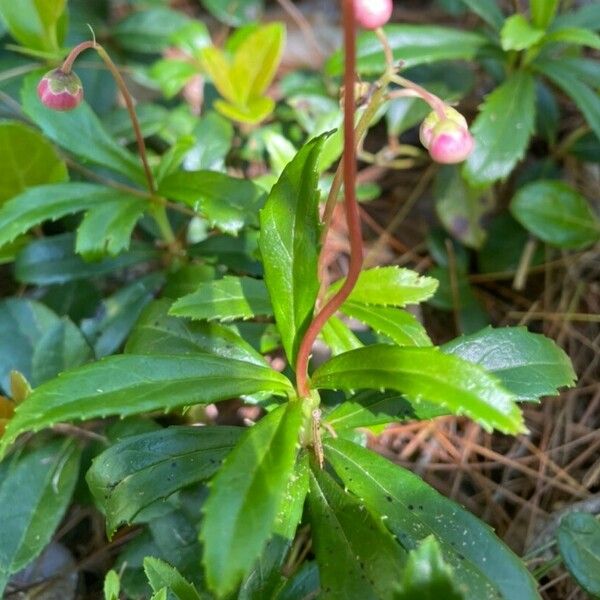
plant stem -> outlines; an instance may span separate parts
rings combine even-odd
[[[327,303],[315,317],[306,332],[300,346],[296,365],[297,387],[299,396],[304,399],[310,395],[308,376],[308,364],[312,347],[322,328],[330,317],[335,314],[354,288],[362,267],[363,253],[359,210],[355,190],[356,168],[356,152],[354,122],[355,102],[354,92],[356,61],[356,30],[354,0],[343,0],[343,19],[345,62],[344,79],[345,94],[344,101],[344,148],[343,159],[344,201],[350,241],[350,262],[347,276],[341,288]]]

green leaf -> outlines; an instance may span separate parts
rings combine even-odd
[[[137,264],[158,258],[159,254],[155,248],[140,243],[132,242],[130,250],[114,258],[108,258],[98,262],[87,262],[74,253],[75,237],[71,234],[63,234],[39,239],[32,242],[18,254],[15,264],[15,276],[20,282],[41,285],[60,284],[75,280],[97,277],[118,271]]]
[[[91,350],[78,328],[67,318],[61,318],[41,303],[23,298],[9,298],[0,302],[0,329],[2,333],[0,340],[0,385],[7,394],[10,390],[10,370],[16,370],[23,374],[35,387],[65,370],[82,364],[90,358]]]
[[[569,61],[545,60],[539,59],[532,65],[560,88],[566,95],[570,97],[582,113],[593,131],[600,139],[600,104],[597,93],[593,88],[600,84],[589,86],[585,78],[587,64],[581,59],[576,59]]]
[[[201,597],[194,586],[183,577],[174,567],[162,560],[152,557],[146,557],[144,560],[144,570],[152,588],[156,592],[165,587],[174,594],[177,600],[201,600]]]
[[[475,148],[464,166],[463,174],[473,187],[487,186],[499,179],[506,177],[524,155],[534,128],[535,116],[535,92],[534,79],[531,74],[525,71],[517,71],[487,97],[478,116],[471,129],[475,139]]]
[[[86,210],[95,206],[100,206],[115,199],[123,196],[122,192],[117,192],[100,185],[85,183],[55,183],[57,184],[41,185],[25,191],[2,205],[0,209],[0,246],[10,243],[33,227],[49,220],[55,220],[67,215]]]
[[[547,28],[552,22],[556,14],[560,0],[531,0],[531,13],[533,24],[537,27],[543,29]]]
[[[112,27],[111,33],[123,48],[132,52],[153,53],[159,53],[170,45],[170,38],[189,23],[189,18],[182,12],[177,11],[164,7],[158,6],[156,7],[131,13]]]
[[[562,248],[577,249],[590,246],[600,239],[600,220],[594,213],[585,198],[566,183],[550,180],[539,180],[526,185],[518,190],[511,202],[510,209],[513,216],[529,231],[547,243]]]
[[[321,332],[321,336],[323,340],[331,350],[334,356],[354,349],[363,347],[362,343],[352,331],[347,324],[337,317],[333,316],[324,325]]]
[[[562,28],[553,30],[553,31],[545,36],[544,43],[565,43],[580,46],[586,46],[597,50],[600,49],[600,36],[588,29],[582,28],[576,28]]]
[[[131,524],[141,510],[158,500],[167,498],[178,490],[211,477],[234,446],[242,430],[238,428],[221,426],[217,427],[171,427],[148,433],[126,437],[95,458],[86,476],[90,490],[107,517],[106,529],[109,536],[122,524]]]
[[[544,36],[544,30],[533,25],[521,14],[514,14],[506,19],[500,33],[502,49],[505,51],[519,51],[524,50],[538,43]],[[541,0],[548,5],[550,0]]]
[[[584,27],[593,30],[600,30],[600,6],[596,3],[584,5],[573,11],[563,13],[556,18],[553,24],[552,31],[554,28],[567,27]]]
[[[115,570],[111,569],[107,573],[104,580],[103,590],[104,596],[104,600],[119,600],[120,588],[120,579],[118,574]]]
[[[500,30],[504,22],[504,16],[498,5],[497,0],[461,0],[466,5],[483,20],[496,30]]]
[[[447,600],[463,600],[464,596],[461,591],[455,583],[452,570],[444,561],[439,544],[433,535],[421,542],[418,548],[410,552],[406,566],[401,579],[399,592],[394,596],[395,600],[413,600],[417,598],[421,600],[436,600],[440,598]]]
[[[476,421],[488,431],[494,428],[507,433],[516,433],[525,431],[522,415],[513,395],[502,388],[496,378],[478,366],[453,356],[444,354],[436,348],[404,348],[387,345],[376,345],[359,349],[334,357],[319,367],[312,377],[313,387],[320,389],[392,389],[404,393],[410,401],[425,400],[441,406],[458,415],[464,414]]]
[[[384,29],[396,61],[402,60],[404,68],[441,61],[456,60],[472,60],[481,48],[489,42],[483,34],[452,28],[435,26],[409,25],[387,25]],[[380,42],[373,32],[363,32],[358,36],[357,49],[358,72],[363,75],[379,75],[385,68],[385,59]],[[339,51],[332,55],[326,64],[326,74],[333,76],[337,76],[343,73],[343,54]]]
[[[346,301],[341,309],[345,314],[366,324],[375,331],[388,337],[395,343],[401,346],[431,346],[432,344],[423,325],[409,312],[392,307],[374,306],[350,301]]]
[[[405,548],[410,550],[416,548],[419,542],[433,534],[440,544],[444,559],[454,571],[457,584],[463,589],[467,600],[539,600],[535,581],[519,558],[497,537],[489,527],[460,506],[444,497],[411,472],[370,451],[342,439],[326,439],[324,443],[326,456],[345,486],[369,509],[381,515],[386,515],[385,524]]]
[[[437,288],[437,281],[429,277],[424,277],[411,270],[392,266],[386,266],[362,271],[356,284],[348,300],[352,302],[370,305],[403,307],[409,304],[416,304],[429,298],[434,294]],[[341,280],[330,287],[329,293],[332,294],[338,291],[342,284]]]
[[[106,255],[115,256],[129,248],[132,232],[137,222],[142,216],[149,205],[146,199],[121,193],[113,194],[113,198],[99,206],[95,206],[87,212],[78,229],[76,245],[76,252],[89,260],[97,259]]]
[[[0,0],[0,14],[12,37],[25,47],[33,50],[48,51],[58,51],[62,45],[65,19],[66,0],[21,0],[18,4],[7,0]]]
[[[34,72],[25,78],[21,94],[22,106],[24,112],[42,131],[48,138],[69,152],[86,162],[102,166],[127,177],[138,184],[145,185],[146,181],[139,158],[117,144],[107,132],[98,118],[85,101],[76,109],[66,112],[58,112],[45,107],[39,99],[36,89],[42,73]]]
[[[231,177],[222,173],[211,171],[185,171],[172,174],[160,183],[159,192],[166,197],[185,203],[198,212],[204,214],[211,225],[229,234],[236,235],[245,225],[258,225],[257,213],[262,206],[264,200],[262,191],[250,180]]]
[[[163,299],[151,303],[140,316],[133,331],[127,341],[126,352],[132,354],[192,355],[199,353],[207,353],[264,366],[265,359],[232,329],[217,323],[193,322],[168,315],[170,301]]]
[[[320,599],[340,599],[359,598],[363,600],[383,600],[395,598],[394,590],[395,584],[401,577],[407,554],[386,528],[381,518],[365,509],[363,504],[342,489],[326,471],[316,469],[311,472],[309,502],[313,545],[318,565],[321,591]]]
[[[246,277],[237,277],[227,276],[222,279],[200,284],[194,293],[184,296],[175,302],[169,312],[172,315],[197,319],[215,320],[216,319],[224,321],[242,318],[251,318],[258,315],[268,315],[272,314],[271,302],[266,287],[262,281]]]
[[[562,517],[557,533],[557,539],[560,553],[567,568],[582,588],[591,595],[596,598],[600,597],[600,523],[592,515],[579,512],[573,512]]]
[[[199,67],[188,59],[179,59],[170,58],[159,60],[153,64],[148,73],[151,78],[157,83],[165,97],[169,99],[173,98],[193,77],[199,75],[200,71]]]
[[[208,355],[191,357],[122,355],[109,357],[97,362],[65,373],[58,378],[39,386],[17,409],[0,442],[0,455],[22,432],[42,429],[60,421],[89,419],[118,414],[122,417],[157,410],[165,411],[182,406],[200,403],[205,404],[263,391],[284,395],[293,392],[288,379],[274,370],[249,363]]]
[[[214,16],[225,24],[236,27],[258,20],[263,9],[263,0],[201,0],[202,5]]]
[[[204,170],[220,171],[224,170],[225,159],[231,148],[234,135],[233,127],[230,122],[215,112],[210,111],[204,114],[193,132],[197,140],[196,144],[185,157],[184,164],[186,170],[195,171]]]
[[[0,542],[0,596],[11,574],[20,570],[38,556],[50,541],[68,506],[78,477],[81,451],[79,445],[70,440],[52,440],[39,448],[21,453],[17,453],[8,459],[0,483],[0,518],[2,522],[2,538]]]
[[[99,358],[113,353],[121,347],[145,306],[152,300],[155,294],[164,282],[164,276],[160,273],[151,273],[120,289],[111,296],[103,300],[95,316],[82,321],[81,327],[87,338],[93,345],[96,357]],[[170,354],[170,352],[164,352],[161,354]],[[146,352],[139,352],[140,355]]]
[[[293,473],[303,418],[303,410],[300,402],[292,401],[270,413],[247,431],[234,449],[228,456],[210,485],[210,494],[203,508],[204,518],[200,534],[204,548],[203,561],[209,586],[219,597],[234,590],[261,552],[274,530],[276,519],[284,498],[288,483]]]
[[[23,192],[30,187],[43,184],[56,183],[68,180],[68,175],[65,163],[58,155],[53,146],[41,135],[33,129],[21,123],[14,121],[1,121],[0,126],[0,159],[5,166],[0,173],[0,205],[9,199]]]
[[[317,188],[318,178],[316,164],[326,136],[320,136],[307,143],[287,166],[273,188],[260,214],[261,229],[259,243],[265,274],[265,280],[273,306],[273,310],[288,359],[294,364],[301,339],[310,323],[319,289],[318,272],[319,238],[319,224],[318,205],[320,195]]]
[[[542,335],[531,333],[524,327],[493,329],[489,327],[481,331],[471,335],[458,338],[444,345],[442,349],[445,353],[452,354],[482,367],[488,372],[498,377],[504,388],[513,393],[518,400],[528,401],[537,400],[542,396],[557,395],[560,386],[572,387],[577,378],[569,358],[562,349],[551,340]]]

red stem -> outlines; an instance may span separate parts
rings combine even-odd
[[[350,243],[350,262],[347,276],[341,288],[328,302],[314,318],[306,332],[299,348],[296,366],[297,388],[300,398],[308,397],[310,393],[308,377],[308,364],[313,344],[328,319],[335,314],[350,294],[356,283],[362,267],[363,253],[360,217],[355,191],[356,169],[356,152],[354,122],[355,102],[356,39],[355,10],[353,0],[342,0],[343,11],[344,44],[345,60],[344,83],[344,150],[343,157],[344,179],[344,203]]]

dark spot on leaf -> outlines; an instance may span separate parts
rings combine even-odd
[[[386,499],[388,502],[392,502],[393,499],[392,498],[390,495],[386,495]]]
[[[412,511],[413,509],[414,511],[414,506],[412,504],[408,504],[407,507],[408,509]]]

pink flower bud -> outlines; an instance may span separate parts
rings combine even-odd
[[[429,152],[434,161],[444,164],[452,164],[464,161],[472,152],[474,145],[474,141],[469,131],[465,118],[457,111],[450,107],[445,107],[446,118],[442,120],[435,110],[423,121],[420,131],[420,138],[423,145]]]
[[[393,4],[392,0],[354,0],[356,21],[358,25],[366,29],[376,29],[386,24],[389,20],[392,14],[393,8]]]
[[[71,72],[67,73],[58,68],[45,74],[39,83],[37,89],[38,95],[42,103],[47,107],[53,110],[60,111],[66,111],[74,109],[80,104],[83,99],[83,87],[81,81],[77,75]]]

